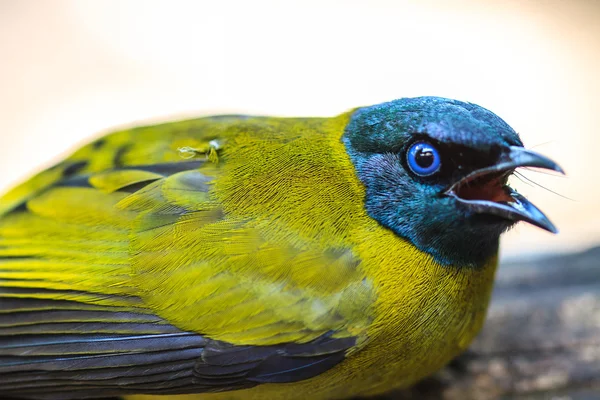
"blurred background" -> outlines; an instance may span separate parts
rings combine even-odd
[[[218,113],[239,113],[290,116],[331,116],[360,105],[368,105],[403,97],[433,95],[454,98],[479,104],[497,113],[520,133],[526,145],[557,160],[569,174],[565,177],[524,170],[523,175],[550,191],[526,180],[513,179],[513,184],[545,211],[562,231],[556,237],[522,223],[503,238],[503,257],[510,258],[583,249],[600,241],[600,170],[595,163],[600,145],[599,123],[600,109],[600,0],[551,0],[355,1],[351,0],[251,1],[54,0],[50,1],[0,0],[0,190],[5,190],[95,136],[117,127]]]

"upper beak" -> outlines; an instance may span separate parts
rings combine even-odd
[[[495,165],[474,171],[450,186],[443,194],[451,196],[474,212],[478,213],[495,215],[513,221],[525,221],[553,233],[558,233],[557,229],[541,211],[524,197],[505,184],[506,179],[517,167],[535,167],[553,170],[563,174],[563,170],[557,163],[542,155],[522,147],[510,146],[507,151],[503,152]]]

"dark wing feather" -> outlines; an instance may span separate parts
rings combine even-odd
[[[316,376],[326,371],[345,359],[346,351],[354,346],[356,342],[356,338],[333,338],[329,334],[304,344],[295,344],[291,343],[271,346],[236,346],[222,342],[214,341],[207,343],[201,360],[196,366],[194,372],[197,384],[208,387],[214,387],[224,383],[232,388],[238,388],[252,386],[259,383],[280,383],[295,382]]]
[[[200,335],[181,331],[152,314],[124,310],[120,307],[98,306],[65,300],[49,300],[37,298],[0,298],[0,397],[42,399],[68,399],[101,398],[131,393],[149,392],[194,391],[193,369],[208,341]],[[17,293],[21,297],[29,290],[32,297],[40,294],[31,289],[20,289]],[[0,294],[8,296],[16,291],[3,288]],[[57,298],[64,293],[56,292]]]
[[[355,338],[336,339],[328,335],[304,344],[285,344],[269,346],[238,346],[208,339],[200,335],[182,331],[151,314],[124,311],[117,307],[100,307],[82,304],[74,301],[30,299],[1,299],[0,304],[0,396],[27,399],[73,399],[102,398],[140,393],[169,394],[211,392],[248,388],[261,383],[277,383],[298,381],[319,375],[343,360],[348,349],[354,346]]]

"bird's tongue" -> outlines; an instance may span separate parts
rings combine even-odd
[[[461,184],[457,189],[456,192],[459,197],[466,200],[484,200],[496,202],[509,202],[513,200],[508,191],[503,176],[498,176],[490,178],[489,176],[483,176]]]

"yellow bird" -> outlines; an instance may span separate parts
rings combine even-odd
[[[517,134],[495,114],[474,104],[434,97],[403,99],[355,110],[332,118],[282,118],[239,116],[215,116],[119,131],[88,144],[63,161],[0,197],[0,396],[26,399],[149,398],[141,395],[191,395],[185,399],[337,399],[378,394],[415,383],[464,351],[482,326],[494,278],[500,234],[521,219],[555,233],[554,225],[534,206],[506,184],[516,167],[530,166],[562,171],[554,161],[524,148]]]

